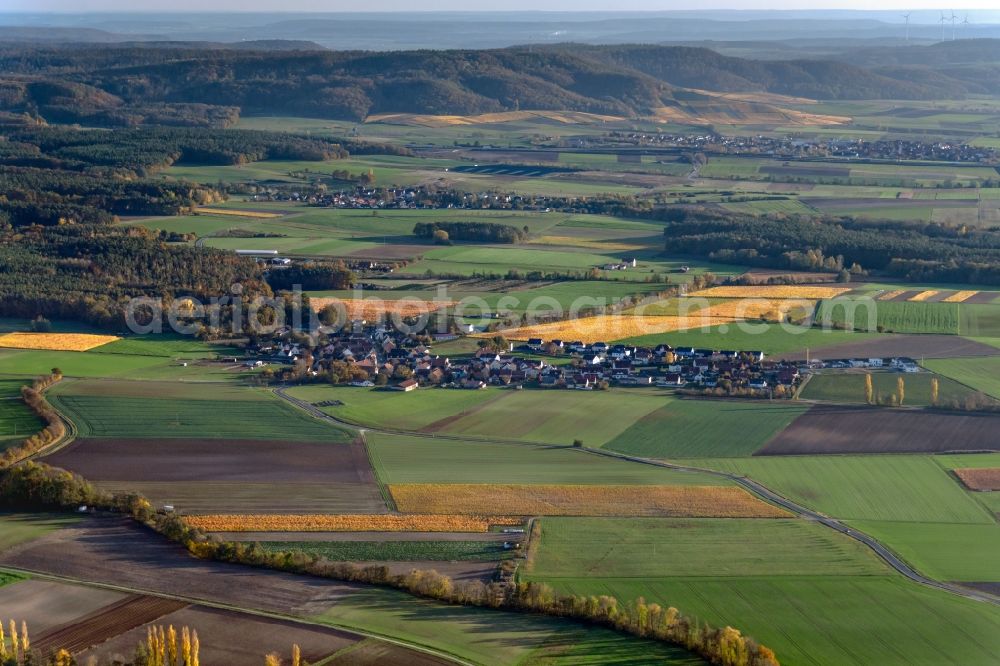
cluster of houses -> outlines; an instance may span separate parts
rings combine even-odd
[[[825,140],[806,140],[787,136],[775,137],[761,135],[753,136],[725,136],[712,133],[683,135],[635,132],[611,132],[605,139],[610,143],[699,151],[707,154],[752,155],[779,158],[817,158],[828,157],[871,160],[941,161],[962,163],[993,164],[1000,162],[1000,152],[991,148],[947,141],[833,139]]]
[[[617,344],[531,340],[519,347],[500,350],[484,347],[471,354],[453,358],[434,353],[427,344],[389,327],[378,325],[345,330],[315,347],[285,341],[262,343],[251,349],[247,365],[252,367],[265,362],[286,364],[302,375],[314,377],[328,376],[336,368],[337,380],[359,386],[382,385],[402,392],[430,386],[475,389],[497,386],[590,390],[612,386],[652,386],[675,388],[769,391],[781,386],[788,390],[801,380],[797,363],[767,360],[760,351],[721,351],[671,346],[665,343],[652,347]]]

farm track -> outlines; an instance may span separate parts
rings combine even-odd
[[[1000,596],[950,583],[935,580],[922,575],[874,537],[850,527],[838,520],[807,508],[789,499],[746,476],[704,468],[677,464],[597,449],[581,448],[576,450],[586,454],[602,456],[635,463],[660,467],[677,471],[706,474],[730,480],[754,495],[789,511],[802,519],[814,521],[857,541],[870,549],[890,567],[913,582],[972,600],[1000,606]],[[467,437],[455,436],[385,428],[365,427],[339,419],[318,409],[310,403],[289,396],[283,387],[274,388],[275,394],[316,417],[341,425],[381,433],[463,441],[470,441]],[[518,440],[490,439],[478,439],[495,443],[543,446],[551,444]]]

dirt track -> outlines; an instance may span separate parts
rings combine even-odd
[[[817,405],[801,416],[754,455],[784,455],[868,453],[938,453],[954,451],[1000,451],[1000,440],[996,437],[1000,429],[1000,416],[988,414],[965,414],[906,409],[888,409],[863,406],[853,407]]]

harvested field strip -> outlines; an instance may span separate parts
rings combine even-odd
[[[209,531],[244,532],[271,531],[275,532],[288,531],[316,532],[331,531],[410,531],[433,532],[488,532],[491,526],[515,526],[523,524],[522,518],[506,516],[437,514],[391,515],[382,514],[362,515],[296,514],[286,515],[247,514],[218,514],[185,517],[185,521],[192,526]]]
[[[730,298],[777,298],[820,299],[833,298],[850,291],[851,287],[836,287],[805,285],[762,285],[760,286],[719,286],[701,290],[688,294],[688,296]]]
[[[951,294],[943,299],[943,302],[963,302],[973,297],[980,292],[972,290],[966,290],[964,291],[958,291]]]
[[[208,215],[218,215],[238,217],[244,217],[266,219],[282,217],[283,213],[259,211],[231,209],[211,208],[199,208],[197,213]]]
[[[383,300],[377,298],[349,299],[314,297],[310,301],[314,309],[321,310],[330,305],[336,308],[337,312],[349,320],[378,320],[387,316],[408,317],[419,317],[453,305],[456,301],[435,301],[412,298]]]
[[[924,290],[913,296],[909,300],[912,302],[920,302],[929,300],[941,292],[937,290]]]
[[[73,654],[104,642],[109,639],[185,607],[188,603],[171,599],[138,595],[132,595],[85,617],[55,628],[33,638],[31,646],[44,654],[56,649],[66,649]]]
[[[699,311],[695,317],[707,316],[713,319],[761,319],[771,321],[780,321],[790,312],[796,317],[806,317],[814,311],[817,300],[782,298],[747,298],[745,299],[733,299],[711,306],[705,310]]]
[[[587,343],[628,338],[717,325],[736,321],[728,317],[704,316],[700,313],[692,316],[647,316],[625,315],[602,315],[515,328],[501,331],[507,338],[515,340],[526,340],[531,338],[580,340]],[[497,333],[482,333],[475,337],[491,337]]]
[[[879,296],[878,296],[877,300],[889,301],[897,298],[906,292],[905,290],[894,290],[885,292]]]
[[[0,336],[0,347],[23,349],[34,349],[58,351],[85,351],[119,340],[118,336],[90,334],[13,332]]]
[[[433,511],[441,513],[478,514],[503,506],[504,513],[520,515],[635,516],[719,517],[756,517],[763,518],[786,517],[787,513],[752,496],[741,488],[701,486],[628,486],[560,485],[468,484],[393,484],[388,487],[400,511]]]
[[[960,468],[953,471],[967,488],[974,491],[991,491],[1000,490],[1000,468]]]

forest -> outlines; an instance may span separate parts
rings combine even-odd
[[[768,92],[822,99],[948,99],[997,91],[996,67],[974,53],[965,56],[969,63],[951,63],[946,72],[928,64],[879,66],[877,57],[863,65],[831,60],[762,61],[724,56],[705,48],[648,45],[596,46],[573,44],[482,50],[365,52],[352,51],[231,49],[209,44],[119,45],[77,45],[59,46],[0,44],[0,111],[10,123],[37,120],[114,127],[149,125],[228,127],[242,114],[288,115],[361,120],[376,113],[471,114],[525,109],[568,110],[634,117],[648,114],[658,108],[714,98],[680,87],[721,92]],[[997,49],[991,40],[980,40],[979,51]]]
[[[635,214],[664,221],[665,250],[669,253],[705,256],[723,262],[788,269],[840,271],[845,269],[878,271],[892,276],[915,280],[964,282],[976,284],[1000,285],[1000,230],[972,229],[934,224],[783,215],[755,216],[701,208],[674,207]]]
[[[435,232],[445,232],[446,239],[498,243],[519,243],[527,237],[527,227],[523,230],[512,226],[498,223],[473,221],[465,222],[455,222],[439,221],[437,222],[421,222],[416,224],[413,231],[414,235],[420,238],[429,240],[435,238]]]

